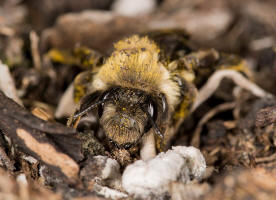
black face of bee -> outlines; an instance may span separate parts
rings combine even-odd
[[[150,100],[150,97],[140,90],[127,88],[115,88],[112,92],[112,96],[110,97],[106,96],[105,98],[110,98],[106,102],[99,106],[99,112],[100,122],[108,137],[111,140],[120,148],[126,148],[136,144],[146,131],[147,132],[151,127],[151,125],[146,112],[148,112],[153,119],[156,120],[157,113],[155,104]]]
[[[86,113],[93,108],[97,106],[101,125],[103,128],[109,140],[110,140],[119,148],[129,148],[137,144],[145,133],[149,131],[153,127],[159,136],[163,137],[160,131],[156,124],[156,122],[158,115],[164,113],[167,104],[165,98],[155,98],[145,92],[138,89],[117,87],[114,87],[103,93],[97,92],[87,96],[83,99],[80,110],[74,116],[79,116]]]

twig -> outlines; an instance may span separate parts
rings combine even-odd
[[[0,146],[0,164],[2,161],[2,163],[7,169],[11,171],[15,170],[14,164],[7,155],[3,148]]]
[[[39,40],[39,38],[37,34],[35,33],[37,32],[31,31],[30,34],[29,38],[30,36],[31,47],[31,51],[34,64],[34,66],[37,70],[41,70],[41,60],[38,48]]]
[[[270,106],[272,107],[267,107],[263,109],[262,109],[257,113],[256,118],[255,125],[258,127],[262,127],[272,124],[276,122],[276,106]]]
[[[7,36],[13,36],[15,33],[15,31],[11,28],[4,26],[0,26],[0,34]]]
[[[200,145],[200,136],[202,129],[204,125],[205,124],[213,117],[220,112],[231,109],[233,109],[235,106],[236,105],[235,102],[226,102],[228,103],[224,103],[217,106],[208,112],[202,117],[197,126],[194,132],[193,137],[191,143],[191,145],[198,148]]]
[[[238,72],[233,70],[220,70],[216,72],[208,79],[208,80],[206,84],[199,90],[197,97],[192,109],[192,113],[195,110],[205,101],[214,93],[219,86],[221,81],[225,78],[228,78],[235,82],[235,84],[236,84],[242,88],[248,90],[258,97],[264,98],[263,97],[271,98],[275,97],[273,95],[267,92],[254,83],[249,80],[242,75]]]
[[[255,159],[256,164],[257,163],[270,162],[276,160],[276,153],[275,153],[271,155],[266,157],[256,158]]]

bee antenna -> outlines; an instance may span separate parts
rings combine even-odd
[[[164,137],[163,133],[161,133],[161,132],[157,125],[153,120],[151,117],[149,119],[153,126],[156,133],[159,137],[163,139]]]
[[[157,125],[148,111],[144,111],[148,117],[150,122],[152,125],[154,129],[156,134],[161,138],[163,139],[164,137],[163,133],[161,132]]]
[[[73,115],[73,119],[75,119],[81,116],[82,116],[87,113],[94,108],[101,104],[106,102],[108,99],[103,99],[101,100],[100,100],[93,104],[88,107],[80,112],[77,112],[77,113]]]

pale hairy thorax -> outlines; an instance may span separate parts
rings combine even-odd
[[[94,90],[105,90],[111,86],[118,86],[139,89],[151,93],[157,94],[161,92],[165,94],[168,102],[172,109],[178,103],[179,89],[176,83],[171,80],[170,74],[166,68],[159,61],[159,49],[155,43],[146,37],[140,37],[135,35],[131,37],[120,41],[114,45],[115,50],[102,67],[94,78],[92,85]]]

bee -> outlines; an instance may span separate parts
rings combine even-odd
[[[178,39],[179,31],[174,38],[175,44],[170,40],[166,40],[166,37],[172,35],[165,32],[154,32],[145,36],[134,35],[121,40],[114,44],[114,50],[108,58],[100,65],[93,69],[80,74],[75,80],[75,96],[80,106],[68,122],[73,125],[82,116],[95,109],[97,110],[100,124],[104,131],[106,136],[110,142],[120,149],[128,149],[137,146],[145,135],[153,133],[156,139],[156,148],[160,151],[164,150],[169,140],[177,131],[183,121],[189,113],[196,98],[197,89],[208,76],[217,69],[226,68],[246,72],[247,68],[242,60],[235,56],[222,54],[213,49],[205,50],[193,51],[187,46],[186,41],[187,37],[182,35],[180,40]],[[166,41],[170,41],[171,46],[166,45]],[[165,48],[169,47],[169,51]]]

